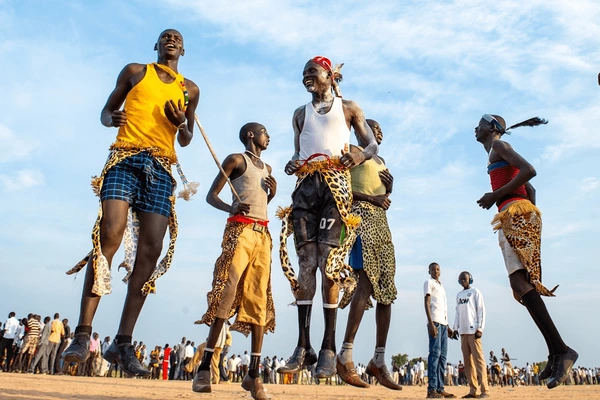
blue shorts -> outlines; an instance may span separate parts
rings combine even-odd
[[[154,157],[145,151],[129,157],[114,166],[105,174],[100,195],[101,200],[122,200],[128,202],[137,211],[159,214],[169,218],[171,210],[171,202],[169,198],[173,195],[173,183],[170,175]]]
[[[349,255],[349,265],[355,270],[364,269],[363,263],[362,240],[360,235],[358,235]]]

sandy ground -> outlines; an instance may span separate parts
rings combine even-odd
[[[242,389],[239,384],[222,384],[213,386],[213,394],[199,394],[191,392],[191,382],[173,381],[156,381],[133,379],[97,378],[0,373],[0,399],[42,399],[46,400],[65,399],[202,399],[250,399],[249,394]],[[267,393],[273,399],[309,399],[313,400],[328,399],[359,399],[363,400],[396,399],[425,399],[425,387],[405,387],[402,391],[396,392],[377,386],[365,390],[347,386],[303,385],[266,385]],[[503,399],[535,400],[539,399],[572,400],[600,399],[600,385],[596,386],[564,386],[550,390],[541,387],[491,388],[491,399]],[[447,387],[448,392],[454,393],[459,398],[468,393],[468,388],[460,387]]]

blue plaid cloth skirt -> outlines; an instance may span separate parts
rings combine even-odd
[[[171,209],[170,197],[173,193],[173,183],[170,175],[153,156],[145,151],[127,158],[111,168],[104,176],[100,197],[102,201],[114,199],[126,201],[133,206],[136,211],[155,213],[169,217]]]

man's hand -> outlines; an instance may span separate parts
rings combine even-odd
[[[300,165],[299,161],[297,160],[293,160],[292,158],[286,165],[284,169],[284,170],[287,175],[291,175],[293,174],[299,169]]]
[[[379,172],[379,176],[386,189],[387,194],[392,192],[393,184],[393,177],[390,173],[388,169]]]
[[[246,215],[249,213],[250,209],[250,205],[247,203],[240,203],[231,207],[231,214],[234,215],[240,214],[241,215]]]
[[[272,175],[268,175],[265,179],[265,186],[267,187],[268,191],[268,196],[269,198],[273,198],[275,196],[277,188],[277,183],[275,179]]]
[[[354,152],[350,152],[343,154],[339,161],[347,168],[351,168],[355,166],[360,165],[365,159],[365,155],[361,152],[352,153]]]
[[[479,206],[485,209],[490,209],[496,202],[496,195],[492,192],[488,192],[483,195],[477,202]]]
[[[114,127],[118,127],[126,125],[127,120],[126,111],[116,110],[112,112],[111,117],[111,125]]]
[[[475,338],[478,339],[482,337],[483,333],[482,331],[478,330],[475,333]]]
[[[179,99],[177,106],[173,100],[169,100],[166,102],[164,107],[165,115],[174,126],[178,127],[187,121],[181,99]]]
[[[434,338],[436,338],[438,334],[438,330],[434,323],[430,324],[428,322],[428,331],[430,336]]]
[[[371,204],[384,209],[384,210],[388,210],[390,206],[391,202],[387,194],[383,194],[385,195],[370,196]]]

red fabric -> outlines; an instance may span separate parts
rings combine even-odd
[[[268,226],[268,221],[255,220],[250,218],[248,218],[238,214],[234,215],[234,216],[227,219],[227,222],[239,222],[248,224],[252,224],[256,223],[263,226]]]
[[[169,362],[170,354],[172,350],[173,349],[169,347],[164,349],[164,356],[162,365],[163,375],[163,380],[168,380],[169,376]]]
[[[507,166],[496,168],[490,171],[490,175],[492,190],[494,191],[504,186],[517,176],[519,169],[512,165],[507,165]],[[517,196],[509,198],[502,201],[503,202],[497,206],[500,211],[506,204],[516,200],[521,200],[528,197],[526,189],[524,185],[519,187],[511,193]]]
[[[332,71],[332,65],[331,61],[327,58],[322,56],[317,56],[309,60],[315,63],[320,65],[328,71]]]

